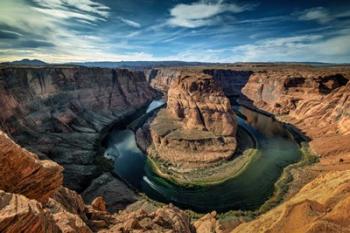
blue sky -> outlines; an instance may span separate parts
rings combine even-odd
[[[146,60],[173,60],[215,62],[297,61],[334,62],[340,63],[350,62],[350,1],[325,1],[321,0],[297,1],[283,1],[257,0],[252,1],[206,0],[184,1],[174,0],[34,0],[0,0],[0,61],[18,60],[24,58],[39,59],[49,62],[97,61]]]

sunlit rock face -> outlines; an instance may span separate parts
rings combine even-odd
[[[350,83],[349,81],[350,77],[348,73],[335,72],[331,70],[306,70],[300,69],[298,70],[270,71],[257,72],[251,77],[246,85],[242,90],[243,94],[257,107],[264,110],[280,116],[287,115],[295,121],[292,122],[302,129],[309,137],[314,138],[339,134],[350,134],[349,119],[349,109],[350,101],[349,97]]]
[[[169,112],[170,116],[178,119],[184,122],[184,129],[196,129],[211,132],[216,135],[229,136],[234,136],[236,132],[236,125],[234,116],[232,113],[229,99],[224,96],[222,89],[218,87],[218,86],[212,78],[202,75],[204,76],[186,76],[179,79],[172,85],[168,92],[167,111]]]
[[[213,78],[204,74],[196,74],[183,76],[173,82],[169,89],[168,94],[167,108],[160,111],[151,124],[151,134],[156,152],[152,155],[162,160],[169,162],[180,170],[184,170],[204,167],[221,160],[230,158],[235,150],[236,146],[236,142],[235,135],[237,126],[234,113],[232,111],[229,99],[225,97],[223,91],[217,84]]]
[[[42,202],[46,202],[50,196],[56,191],[57,191],[62,184],[63,178],[62,172],[63,168],[52,161],[48,160],[39,160],[37,156],[21,147],[13,141],[4,133],[0,129],[0,168],[1,166],[0,175],[0,190],[5,190],[8,192],[25,195],[29,198]]]

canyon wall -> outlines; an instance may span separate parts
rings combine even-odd
[[[165,68],[153,69],[145,72],[147,79],[152,87],[166,94],[172,82],[180,77],[189,73],[202,73],[207,74],[213,77],[216,82],[223,90],[226,96],[241,96],[241,90],[245,85],[248,81],[253,72],[249,70],[239,70],[223,69],[219,68],[215,69],[197,68],[197,69],[191,68]]]
[[[0,118],[0,127],[13,137],[18,143],[34,153],[38,154],[40,158],[51,159],[64,166],[64,183],[69,187],[80,192],[87,187],[92,179],[98,176],[108,164],[103,159],[101,155],[97,156],[100,131],[105,127],[133,113],[137,109],[143,106],[153,99],[156,95],[155,91],[149,87],[142,72],[133,72],[121,69],[108,69],[75,67],[49,68],[0,68],[0,103],[1,107]]]
[[[271,113],[281,120],[291,123],[298,128],[311,139],[311,146],[317,154],[323,155],[332,153],[329,148],[333,148],[333,152],[337,153],[341,150],[345,152],[350,152],[350,143],[346,143],[350,130],[350,75],[349,71],[345,72],[330,69],[313,71],[300,69],[302,70],[282,71],[268,71],[258,72],[251,76],[248,83],[242,90],[246,98],[241,102]],[[333,142],[339,140],[338,144],[335,148]]]

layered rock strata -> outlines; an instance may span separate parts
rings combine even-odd
[[[252,102],[247,104],[272,113],[282,120],[292,123],[305,133],[311,139],[316,142],[311,142],[314,151],[320,154],[331,153],[330,148],[334,149],[333,152],[338,152],[341,146],[342,150],[350,152],[350,148],[349,143],[342,143],[342,136],[350,134],[350,76],[349,72],[345,72],[317,71],[301,71],[281,71],[277,72],[268,71],[255,73],[250,79],[246,86],[242,90],[243,94]],[[334,141],[339,140],[338,149],[334,148]],[[324,144],[322,146],[313,146],[313,144],[318,145]]]
[[[235,137],[237,124],[229,101],[225,96],[222,90],[211,77],[203,74],[198,75],[184,76],[173,82],[168,92],[167,108],[160,111],[150,125],[151,136],[155,147],[155,151],[151,153],[153,157],[169,163],[179,171],[189,170],[209,166],[216,162],[228,159],[233,155],[236,147],[236,141]]]
[[[131,212],[127,212],[121,213],[118,217],[115,225],[105,232],[111,233],[118,232],[140,232],[151,233],[155,232],[180,233],[192,233],[194,228],[191,224],[188,216],[182,211],[174,206],[170,205],[171,206],[165,206],[154,211],[148,212],[143,209],[141,209]]]
[[[25,195],[29,198],[44,202],[62,185],[63,180],[63,176],[62,174],[63,168],[52,161],[46,160],[39,160],[37,156],[14,143],[6,134],[0,131],[0,178],[0,189],[8,192]]]

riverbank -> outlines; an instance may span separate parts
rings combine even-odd
[[[147,165],[150,169],[153,172],[157,175],[166,179],[176,185],[185,187],[217,185],[226,181],[234,178],[241,174],[245,169],[254,159],[254,157],[258,156],[257,139],[246,129],[242,126],[239,126],[237,132],[237,139],[238,145],[236,151],[231,159],[214,163],[210,166],[186,171],[178,171],[178,168],[173,167],[169,164],[159,159],[156,155],[147,157]],[[154,149],[150,149],[150,152],[154,151],[156,153]]]
[[[167,164],[159,160],[153,159],[155,158],[148,157],[147,164],[155,174],[166,179],[176,185],[186,187],[203,186],[217,185],[226,181],[234,178],[240,175],[245,169],[254,159],[259,153],[257,149],[248,149],[241,155],[235,159],[228,161],[218,163],[211,167],[208,167],[204,169],[197,169],[197,170],[185,173],[179,173],[173,170],[167,166]]]

